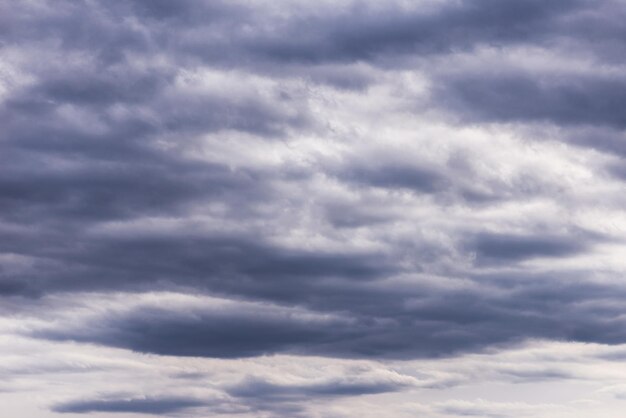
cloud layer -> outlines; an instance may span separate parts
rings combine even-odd
[[[587,414],[619,417],[615,404],[600,408],[598,399],[624,397],[609,369],[626,341],[624,264],[625,91],[624,4],[621,0],[509,1],[321,1],[314,5],[291,1],[64,1],[7,3],[0,24],[0,325],[7,332],[0,349],[21,364],[0,372],[7,379],[0,392],[12,409],[33,418],[46,418],[68,413],[100,416],[151,415],[288,417],[401,416],[578,416],[572,399],[584,399]],[[522,366],[481,372],[476,363],[512,355],[531,356],[535,346],[573,350],[566,368],[552,354],[524,360]],[[489,386],[529,384],[529,396],[513,400]],[[33,344],[57,347],[28,361],[20,350]],[[44,394],[38,410],[30,410],[26,395],[34,386]],[[563,382],[563,394],[550,399],[543,395],[554,381]],[[162,373],[147,382],[143,355]],[[125,378],[129,385],[104,384],[102,373]],[[59,361],[62,350],[95,366],[81,367],[81,360]],[[584,381],[595,381],[594,396],[580,393]],[[590,346],[611,354],[601,360],[586,351]],[[106,351],[111,363],[92,360]],[[92,375],[89,385],[76,384]]]

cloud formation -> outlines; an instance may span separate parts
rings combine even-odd
[[[623,312],[625,155],[624,3],[620,0],[425,1],[256,2],[232,1],[24,1],[5,7],[0,20],[0,307],[0,349],[18,365],[0,370],[7,382],[0,390],[13,409],[31,418],[49,418],[58,413],[171,415],[328,416],[509,416],[523,410],[525,416],[550,417],[571,412],[571,404],[556,404],[574,395],[585,378],[599,383],[588,405],[593,416],[616,415],[592,402],[613,393],[619,376],[587,371],[601,361],[584,350],[585,344],[607,351],[603,361],[618,361],[626,336]],[[505,357],[534,343],[572,348],[572,360],[565,368],[552,353],[479,373],[476,358]],[[491,387],[462,392],[480,377],[506,384],[533,383],[533,397],[512,402]],[[63,348],[79,359],[56,362],[40,352],[28,362],[21,351],[32,344]],[[546,401],[544,386],[563,381],[567,395]],[[26,393],[33,387],[45,394],[39,410],[31,412]],[[130,386],[119,390],[100,375],[123,376]],[[89,367],[97,351],[111,357],[110,363]],[[64,376],[64,392],[53,386],[55,373]],[[90,383],[75,386],[75,372]],[[142,355],[153,360],[149,367],[137,361]],[[164,373],[145,376],[151,366]]]
[[[53,408],[54,411],[62,413],[76,413],[81,414],[85,413],[98,412],[120,413],[124,412],[139,413],[157,415],[164,415],[178,412],[185,409],[202,406],[205,404],[198,400],[182,398],[142,398],[140,399],[116,400],[93,400],[69,402],[58,405]]]

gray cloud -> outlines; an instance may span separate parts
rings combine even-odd
[[[625,343],[621,254],[624,165],[625,95],[623,5],[620,1],[455,1],[381,4],[367,1],[322,4],[127,0],[113,3],[100,1],[23,2],[9,6],[0,18],[0,291],[3,318],[16,336],[62,343],[72,341],[151,354],[251,362],[274,355],[380,361],[437,359],[479,352],[486,355],[532,339],[614,345]],[[404,382],[324,379],[296,385],[259,377],[222,388],[245,407],[219,412],[307,416],[303,403],[311,400],[401,392]],[[130,412],[166,415],[214,405],[194,397],[83,399],[56,405],[54,411],[67,413]],[[137,304],[131,298],[148,294],[160,299],[165,292],[227,299],[225,307]],[[456,403],[438,408],[442,414],[500,416],[497,410]],[[55,304],[75,307],[88,300],[75,317],[49,317]],[[129,298],[127,307],[98,309],[111,294]],[[515,381],[538,378],[534,370],[514,370],[506,376]],[[545,380],[570,378],[558,367],[537,372]]]
[[[417,288],[409,292],[378,291],[367,294],[355,287],[342,290],[341,287],[317,288],[313,290],[320,299],[308,298],[307,304],[316,310],[300,312],[268,306],[247,309],[245,305],[206,310],[194,308],[180,310],[144,306],[125,311],[111,311],[98,317],[75,323],[60,321],[54,326],[41,328],[32,332],[35,337],[59,341],[69,340],[99,344],[164,355],[236,358],[282,353],[348,358],[369,358],[404,359],[445,356],[519,343],[529,338],[614,344],[625,343],[626,335],[617,302],[624,295],[623,290],[609,289],[603,286],[565,284],[540,278],[525,277],[523,282],[510,283],[510,278],[496,284],[491,289],[484,287],[474,290],[452,291],[433,288]],[[349,309],[350,314],[330,314],[329,310]],[[580,305],[580,295],[584,295],[585,304]]]
[[[507,234],[489,234],[485,233],[479,235],[471,240],[472,242],[470,249],[474,251],[481,262],[511,262],[538,257],[563,257],[585,251],[587,245],[591,243],[591,239],[582,237],[574,234],[570,236],[549,236],[548,234],[535,236]]]
[[[539,1],[528,1],[523,4],[514,4],[487,0],[473,3],[444,4],[426,11],[408,11],[396,5],[376,6],[367,3],[360,5],[353,3],[344,10],[320,16],[298,16],[291,22],[281,25],[278,32],[265,33],[261,30],[259,35],[248,41],[248,49],[274,61],[307,62],[375,60],[379,57],[400,54],[430,54],[469,49],[479,44],[522,43],[530,41],[542,41],[544,37],[553,34],[553,28],[563,14],[573,12],[586,3],[578,1],[568,1],[547,4]]]
[[[408,9],[397,4],[380,5],[368,2],[313,8],[293,7],[286,19],[261,8],[242,3],[211,2],[207,3],[182,2],[174,7],[167,2],[128,1],[114,5],[96,2],[94,8],[85,3],[65,2],[54,10],[32,11],[25,5],[14,10],[4,26],[6,38],[17,42],[42,38],[58,38],[69,48],[90,48],[107,63],[122,60],[126,51],[139,52],[164,50],[184,60],[200,59],[229,66],[238,65],[242,66],[306,62],[310,63],[372,61],[385,65],[379,58],[407,54],[437,54],[470,49],[480,44],[497,45],[545,43],[570,35],[587,42],[602,40],[609,45],[616,42],[622,33],[616,21],[611,26],[598,17],[594,3],[578,0],[570,0],[552,3],[529,0],[520,5],[490,0],[476,2],[444,3]],[[604,16],[619,12],[619,3],[604,2]],[[132,26],[123,17],[134,17],[141,24]],[[84,28],[87,21],[91,24],[89,32]],[[230,37],[222,36],[226,31]]]
[[[250,377],[232,386],[226,388],[227,394],[241,399],[250,404],[256,404],[262,408],[266,408],[273,404],[287,403],[321,397],[344,397],[379,394],[404,390],[410,388],[411,382],[405,377],[398,376],[395,380],[387,378],[352,378],[341,380],[337,379],[318,383],[299,384],[281,384],[270,382],[260,378]]]
[[[83,414],[96,412],[121,413],[138,413],[156,415],[166,415],[179,412],[191,408],[204,406],[207,404],[199,399],[174,397],[166,398],[148,398],[125,399],[81,400],[71,401],[59,404],[53,407],[53,411],[63,413]]]
[[[619,110],[626,102],[625,81],[618,77],[578,76],[565,74],[561,75],[553,75],[510,73],[505,68],[503,72],[492,71],[475,74],[467,72],[442,80],[436,80],[435,94],[442,107],[469,121],[490,122],[546,122],[562,125],[579,125],[606,126],[623,130],[626,120]]]
[[[403,166],[391,165],[380,167],[355,167],[343,175],[346,179],[359,183],[362,183],[376,187],[391,189],[397,188],[402,189],[414,190],[418,192],[433,193],[445,189],[447,185],[447,181],[437,172],[417,166]]]
[[[530,43],[559,32],[552,24],[587,7],[585,2],[542,3],[533,1],[513,7],[489,0],[474,4],[443,5],[424,11],[402,12],[398,7],[328,10],[314,18],[303,8],[276,26],[276,34],[261,32],[243,40],[235,36],[231,52],[242,54],[234,76],[195,61],[194,68],[165,45],[156,49],[167,28],[181,24],[181,30],[199,25],[208,31],[205,44],[212,48],[213,25],[226,33],[251,18],[247,6],[149,3],[137,2],[91,9],[82,3],[65,3],[56,10],[30,11],[25,4],[16,9],[16,20],[5,30],[26,49],[38,47],[34,41],[45,35],[63,41],[52,50],[53,66],[46,70],[29,61],[22,64],[33,79],[9,91],[2,105],[3,143],[0,194],[6,228],[2,250],[33,261],[2,276],[2,295],[43,295],[49,292],[179,289],[303,306],[323,312],[346,312],[361,321],[355,330],[323,328],[310,335],[303,324],[250,322],[249,318],[233,318],[232,329],[283,329],[285,340],[250,345],[250,351],[235,351],[233,356],[248,356],[329,339],[335,342],[329,350],[313,343],[311,352],[342,356],[387,355],[404,357],[452,353],[519,339],[549,335],[548,331],[531,332],[521,319],[527,312],[507,310],[507,298],[493,300],[488,289],[470,294],[478,302],[459,310],[441,308],[468,296],[417,286],[410,290],[387,288],[384,282],[402,274],[451,273],[447,265],[474,252],[477,263],[452,275],[479,279],[470,269],[541,258],[568,258],[590,251],[598,239],[582,235],[481,233],[451,230],[448,244],[432,239],[398,239],[386,237],[376,226],[406,221],[401,210],[383,216],[354,205],[346,208],[331,201],[307,203],[306,188],[320,170],[349,190],[357,192],[407,190],[420,194],[452,196],[435,201],[435,205],[480,203],[489,207],[511,197],[528,197],[527,184],[491,181],[481,194],[467,185],[480,175],[470,163],[441,165],[382,157],[371,163],[360,156],[334,164],[296,164],[296,177],[288,165],[265,167],[235,160],[236,153],[196,159],[199,149],[213,150],[236,135],[271,146],[324,126],[315,116],[307,91],[287,88],[265,78],[272,72],[259,64],[259,74],[251,74],[243,62],[260,54],[281,62],[372,61],[376,55],[422,52],[443,54],[483,42]],[[442,84],[435,97],[452,113],[478,120],[548,120],[559,124],[584,123],[619,127],[619,78],[541,79],[520,71],[509,74],[432,76]],[[349,251],[349,238],[342,239],[346,250],[323,251],[276,244],[271,238],[299,227],[299,215],[309,210],[320,215],[319,225],[329,225],[328,237],[342,226],[371,226],[377,249]],[[160,334],[131,342],[118,335],[101,341],[150,352],[184,352],[183,346],[160,348]],[[167,232],[146,230],[127,234],[118,223],[137,224],[149,217],[187,221]],[[157,319],[187,333],[181,341],[219,328],[207,318],[189,325],[165,316]],[[238,223],[240,232],[196,231],[190,218],[209,209],[213,224]],[[524,302],[542,319],[554,313],[530,292]],[[426,295],[433,299],[410,314],[393,305]],[[95,30],[112,35],[97,38],[83,31],[82,22],[100,21]],[[220,356],[232,345],[213,353],[204,342],[189,352]],[[83,57],[61,62],[53,53],[83,51]],[[117,17],[129,15],[139,20],[142,31],[130,27]],[[183,42],[187,37],[182,31],[180,54],[203,55]],[[477,327],[466,332],[456,327],[474,317]],[[276,77],[298,76],[302,66],[294,66],[295,75],[286,67]],[[414,349],[412,337],[431,333]],[[117,50],[117,58],[104,60],[105,50]],[[329,67],[319,67],[316,74],[323,79]],[[289,41],[298,46],[296,55],[290,53]],[[294,214],[276,217],[285,207]],[[24,32],[26,23],[33,24],[33,32]],[[552,332],[561,325],[558,319],[551,324]],[[202,84],[217,74],[217,82]],[[209,73],[193,73],[199,66]],[[562,338],[579,334],[567,331]]]
[[[80,341],[93,342],[128,348],[139,351],[181,356],[202,356],[224,358],[232,358],[255,356],[282,351],[309,345],[321,345],[331,343],[347,330],[347,325],[335,320],[305,319],[293,318],[287,313],[268,311],[219,311],[199,312],[191,316],[164,310],[152,309],[136,311],[127,316],[123,315],[112,318],[103,318],[105,322],[91,332],[81,327],[75,330],[43,331],[38,336],[54,339],[72,338]],[[336,335],[332,332],[337,329]]]

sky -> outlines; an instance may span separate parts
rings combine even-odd
[[[23,418],[382,418],[588,418],[622,418],[626,403],[626,47],[625,0],[321,0],[316,2],[293,0],[0,0],[0,402],[4,415]]]

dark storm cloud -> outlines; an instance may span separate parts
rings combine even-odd
[[[254,400],[266,402],[273,402],[290,401],[323,397],[350,396],[366,395],[400,391],[407,388],[411,385],[406,381],[383,379],[360,379],[332,380],[320,383],[298,384],[278,384],[260,378],[250,377],[241,382],[226,389],[228,394],[232,396],[249,400]]]
[[[392,3],[383,5],[372,2],[349,2],[344,5],[312,12],[304,8],[297,9],[289,19],[278,19],[275,25],[269,27],[252,23],[254,33],[231,42],[231,47],[240,48],[239,54],[245,56],[249,54],[261,61],[317,64],[329,62],[369,61],[387,69],[400,63],[392,58],[429,56],[467,51],[485,45],[500,48],[523,45],[546,46],[561,45],[567,49],[581,48],[607,61],[619,62],[623,60],[624,48],[620,41],[625,33],[620,23],[624,15],[620,2],[613,1],[593,2],[582,0],[551,2],[528,0],[522,2],[482,0],[478,1],[444,2],[421,5],[414,9]],[[195,53],[203,54],[201,43],[196,43]],[[205,54],[211,52],[210,46],[204,45]],[[214,51],[210,56],[215,59]]]
[[[28,295],[32,294],[28,284],[20,281],[10,279],[8,280],[3,280],[0,277],[0,296]]]
[[[449,186],[447,179],[440,173],[433,169],[423,168],[418,165],[389,164],[384,166],[362,166],[346,167],[344,173],[338,174],[346,180],[357,183],[364,184],[385,189],[402,189],[411,190],[424,193],[434,193],[443,190]]]
[[[626,126],[626,118],[621,110],[626,104],[626,81],[620,77],[604,77],[593,75],[576,75],[566,74],[550,75],[513,72],[503,68],[503,73],[490,70],[479,73],[464,72],[447,78],[435,79],[434,96],[442,108],[455,114],[465,120],[481,122],[547,122],[561,126],[576,125],[605,126],[623,130]]]
[[[276,300],[295,301],[317,296],[312,291],[326,281],[352,281],[355,285],[385,276],[399,270],[385,255],[370,252],[356,253],[325,253],[276,247],[248,237],[211,236],[203,237],[190,231],[181,235],[149,235],[142,237],[98,237],[74,233],[71,240],[64,239],[57,231],[38,235],[14,234],[10,243],[0,244],[1,249],[41,259],[40,271],[33,276],[31,271],[13,275],[19,280],[27,280],[35,290],[45,291],[72,290],[98,291],[181,287]]]
[[[140,139],[146,143],[157,134],[175,133],[182,135],[190,132],[206,134],[226,130],[238,131],[270,137],[280,137],[288,127],[303,129],[311,123],[302,104],[277,91],[270,97],[262,97],[252,87],[242,93],[228,92],[225,85],[215,86],[214,90],[206,89],[177,89],[169,72],[148,74],[134,73],[132,68],[124,66],[109,70],[99,70],[95,66],[85,68],[65,68],[63,74],[54,79],[44,79],[35,85],[16,92],[3,103],[2,120],[6,125],[4,137],[31,147],[50,143],[51,139],[63,140],[66,145],[72,144],[73,140],[87,141],[93,138],[101,139],[104,143],[92,144],[94,152],[98,152],[98,145],[117,146]],[[73,110],[77,112],[91,111],[90,117],[98,123],[91,132],[79,124],[68,125],[66,110]],[[121,116],[116,115],[115,104],[125,105],[125,113]],[[86,74],[97,71],[98,75]]]
[[[562,128],[555,139],[567,141],[567,143],[578,146],[593,149],[610,155],[612,154],[621,157],[626,156],[626,136],[624,131],[619,129],[615,129],[605,126],[571,126]]]
[[[259,411],[259,410],[270,411],[278,416],[299,416],[306,417],[310,416],[302,406],[307,404],[314,400],[320,400],[339,397],[348,397],[396,392],[406,389],[411,385],[406,382],[378,379],[361,379],[331,380],[319,383],[301,384],[294,383],[288,384],[280,384],[256,377],[250,377],[238,383],[225,388],[226,392],[231,396],[247,406],[252,410]]]
[[[608,168],[609,173],[618,179],[626,181],[626,164],[622,158],[619,162],[611,165]]]
[[[219,165],[186,165],[173,161],[163,163],[146,161],[142,164],[106,163],[94,164],[90,167],[79,166],[67,171],[48,169],[26,171],[22,168],[5,166],[0,184],[1,200],[5,219],[31,224],[36,217],[41,225],[66,222],[67,226],[82,222],[127,218],[139,214],[175,213],[192,202],[230,194],[228,187],[236,187],[241,191],[252,186],[251,174],[244,171],[234,171]]]
[[[110,311],[100,316],[75,323],[56,322],[55,326],[36,329],[31,335],[50,340],[70,340],[125,348],[137,351],[167,355],[235,358],[277,353],[316,355],[329,357],[407,359],[425,357],[440,357],[518,343],[530,338],[615,344],[626,342],[626,329],[618,303],[624,295],[624,289],[602,285],[568,283],[553,277],[531,277],[525,274],[515,283],[506,277],[487,286],[488,278],[483,278],[480,288],[454,290],[423,287],[393,291],[390,287],[369,292],[360,287],[320,286],[313,290],[317,297],[302,295],[302,300],[312,311],[291,311],[271,305],[263,305],[253,308],[227,306],[218,310],[191,308],[181,311],[175,309],[140,307],[123,312]]]
[[[69,338],[87,342],[94,342],[132,349],[136,351],[179,356],[197,356],[223,358],[236,358],[256,356],[290,350],[294,347],[312,344],[323,344],[337,339],[341,332],[348,331],[346,325],[334,320],[312,320],[294,318],[280,312],[276,313],[271,311],[245,312],[244,307],[236,310],[223,309],[219,311],[199,312],[192,316],[164,310],[144,310],[132,313],[127,317],[111,318],[108,323],[102,323],[91,331],[84,329],[77,329],[71,337],[67,330],[43,332],[42,337],[53,339],[64,339]],[[122,328],[118,328],[120,320],[126,323]],[[333,329],[337,329],[337,335],[334,335]]]
[[[295,21],[285,23],[272,32],[261,30],[250,43],[249,49],[267,58],[280,61],[310,62],[371,60],[385,54],[401,54],[414,53],[423,54],[442,53],[470,48],[480,43],[510,43],[542,40],[545,35],[550,33],[556,21],[564,14],[573,11],[585,2],[579,1],[544,2],[532,0],[523,3],[484,0],[476,2],[459,2],[417,12],[403,9],[397,5],[381,6],[354,3],[337,13],[319,16],[296,16]]]
[[[235,136],[269,147],[259,158],[290,159],[269,146],[314,134],[356,149],[359,142],[340,137],[325,114],[309,104],[319,92],[309,86],[292,89],[285,79],[321,83],[355,94],[383,78],[376,71],[403,69],[394,57],[417,59],[438,54],[445,68],[447,55],[487,44],[501,51],[511,46],[588,45],[593,39],[614,39],[620,32],[614,25],[604,28],[588,1],[519,1],[480,0],[432,5],[423,10],[359,3],[316,10],[300,7],[276,14],[262,7],[216,2],[60,2],[53,7],[18,3],[0,18],[5,47],[16,45],[23,55],[15,59],[16,81],[2,94],[0,146],[0,250],[27,260],[1,272],[1,297],[40,296],[55,292],[184,290],[307,308],[313,313],[338,315],[347,321],[312,321],[267,313],[200,312],[194,317],[166,310],[136,310],[103,318],[98,323],[38,332],[41,338],[90,342],[152,353],[184,356],[247,357],[281,352],[342,357],[395,358],[437,357],[535,338],[567,339],[607,343],[625,342],[624,326],[612,304],[623,292],[616,283],[586,287],[569,283],[586,272],[557,271],[544,276],[540,286],[527,271],[503,272],[505,286],[472,271],[477,267],[501,268],[531,259],[574,257],[591,250],[596,238],[527,231],[523,234],[481,233],[456,220],[441,198],[431,217],[447,226],[428,237],[394,238],[394,233],[409,223],[432,233],[429,219],[412,221],[405,206],[393,211],[393,199],[371,204],[324,203],[307,181],[318,175],[336,180],[348,192],[359,193],[368,186],[383,191],[406,190],[429,195],[447,194],[462,210],[472,202],[494,207],[507,197],[547,194],[534,180],[490,183],[483,191],[469,187],[478,174],[452,165],[442,167],[379,156],[342,161],[337,168],[314,161],[310,166],[260,168],[242,140],[241,156],[217,152]],[[454,71],[420,65],[433,87],[431,100],[443,110],[467,122],[549,122],[563,128],[584,127],[573,143],[591,143],[585,132],[611,132],[615,137],[598,142],[603,151],[624,154],[617,132],[624,127],[625,83],[620,75],[548,75],[523,70]],[[471,290],[447,289],[415,283],[398,285],[394,278],[432,272],[470,281]],[[371,227],[361,236],[352,236],[340,226]],[[317,236],[336,244],[322,252]],[[194,220],[199,213],[209,219],[205,228]],[[475,253],[476,264],[455,261]],[[355,242],[370,248],[353,250]]]
[[[442,204],[456,204],[472,206],[493,205],[501,202],[517,200],[521,201],[542,196],[548,196],[554,192],[554,187],[546,183],[531,171],[521,172],[515,177],[507,181],[499,177],[485,178],[478,173],[474,157],[460,152],[451,156],[446,162],[437,164],[422,160],[404,161],[398,151],[398,155],[389,156],[383,153],[374,155],[367,159],[357,156],[347,155],[338,167],[332,165],[326,170],[339,180],[349,183],[354,187],[362,187],[393,192],[412,192],[418,195],[429,195]],[[329,219],[338,226],[352,226],[380,222],[379,216],[371,208],[354,205],[350,208],[330,204],[328,210]]]
[[[120,78],[118,74],[103,75],[74,73],[70,78],[49,79],[24,94],[33,100],[39,100],[39,103],[59,103],[79,105],[104,105],[119,102],[130,104],[143,100],[149,100],[158,89],[160,83],[167,82],[158,75],[148,75],[134,79],[127,76]],[[20,106],[19,101],[13,105]]]
[[[144,55],[154,53],[177,46],[175,34],[182,29],[191,27],[208,29],[219,23],[230,24],[244,18],[249,12],[235,4],[217,1],[207,2],[182,1],[178,2],[160,1],[142,1],[102,2],[74,1],[60,0],[52,6],[47,4],[16,4],[2,16],[0,32],[5,40],[13,44],[23,46],[30,42],[59,41],[63,49],[68,52],[84,50],[98,59],[99,63],[106,65],[124,61],[129,53]]]
[[[168,81],[148,82],[147,90],[127,78],[112,76],[105,82],[115,84],[119,90],[97,85],[92,79],[82,80],[69,72],[61,82],[47,80],[10,98],[1,107],[3,125],[0,177],[0,201],[5,219],[26,224],[73,224],[80,220],[106,220],[121,219],[140,214],[176,213],[194,203],[217,198],[243,209],[251,202],[268,191],[267,184],[276,176],[272,173],[255,173],[247,169],[237,169],[222,163],[205,162],[185,157],[163,148],[162,135],[177,135],[182,141],[193,132],[209,133],[226,129],[244,131],[260,135],[278,135],[290,122],[268,103],[264,104],[253,98],[232,99],[200,94],[155,98],[156,91],[161,91]],[[150,111],[163,116],[156,119],[137,116],[132,110],[120,117],[110,114],[112,102],[122,102],[126,106],[137,100],[147,101],[151,99]],[[64,109],[75,110],[77,121],[68,122]],[[122,85],[126,81],[136,87],[135,91]],[[79,120],[92,117],[82,126]]]
[[[80,414],[91,413],[136,413],[158,415],[167,415],[185,410],[190,408],[206,406],[206,402],[194,398],[174,397],[152,398],[124,399],[79,400],[62,403],[57,405],[52,408],[53,412],[64,413]]]
[[[468,249],[475,252],[480,262],[511,262],[540,257],[564,257],[585,251],[590,239],[587,237],[572,235],[573,236],[527,235],[503,234],[480,234],[471,240],[471,244]]]
[[[609,196],[595,207],[590,189],[625,181],[626,78],[622,76],[626,12],[621,1],[566,0],[389,2],[359,1],[324,3],[167,0],[61,0],[54,2],[15,2],[0,14],[0,306],[11,347],[30,360],[0,370],[10,383],[36,378],[43,386],[53,373],[68,377],[61,393],[72,400],[52,405],[52,412],[71,414],[149,414],[153,415],[244,414],[283,417],[327,416],[314,409],[345,397],[385,394],[399,398],[403,390],[468,383],[464,370],[421,381],[386,370],[346,370],[330,378],[334,365],[362,358],[388,369],[391,360],[435,359],[472,353],[490,353],[535,339],[616,345],[626,343],[625,289],[613,258],[619,231],[587,232],[588,212],[613,210],[618,197]],[[70,395],[72,373],[123,373],[132,381],[152,374],[156,384],[184,384],[160,395],[104,395],[97,388],[114,384],[100,378],[83,380],[94,397]],[[575,378],[574,371],[542,365],[502,365],[492,374],[516,383]],[[431,411],[453,415],[506,416],[506,404],[436,404]],[[67,361],[32,355],[28,346],[74,342]],[[546,156],[527,152],[538,138],[577,145]],[[257,368],[284,372],[283,366],[310,371],[309,380],[255,375]],[[90,344],[148,354],[135,362],[127,351],[106,359]],[[214,358],[208,371],[194,368],[199,360],[165,359],[159,356]],[[324,357],[329,369],[317,370],[309,356]],[[197,396],[208,389],[220,398]]]
[[[122,13],[127,13],[131,11],[139,16],[157,20],[181,20],[176,23],[188,23],[191,21],[207,23],[217,20],[233,17],[242,17],[237,15],[244,13],[242,9],[236,2],[215,1],[207,2],[199,2],[191,0],[184,0],[173,2],[166,0],[131,0],[120,4],[105,4],[105,6]]]
[[[387,65],[379,58],[408,54],[438,54],[470,49],[480,44],[501,45],[545,42],[569,36],[578,37],[585,41],[601,38],[604,42],[619,39],[619,25],[612,25],[612,31],[592,14],[595,3],[581,0],[505,2],[493,0],[483,0],[474,2],[453,2],[427,5],[411,9],[393,3],[384,5],[366,2],[349,2],[343,5],[322,6],[318,9],[285,5],[288,15],[274,14],[260,6],[234,2],[157,2],[135,1],[111,3],[62,2],[53,9],[30,9],[26,4],[14,9],[6,17],[5,36],[15,42],[43,39],[60,39],[68,49],[91,49],[104,63],[123,60],[126,52],[145,54],[165,51],[183,61],[195,62],[199,59],[214,64],[259,68],[264,65],[300,62],[318,64],[333,62],[377,61],[382,65]],[[607,3],[610,10],[619,10],[619,5]],[[138,25],[130,24],[129,16],[137,20]]]

